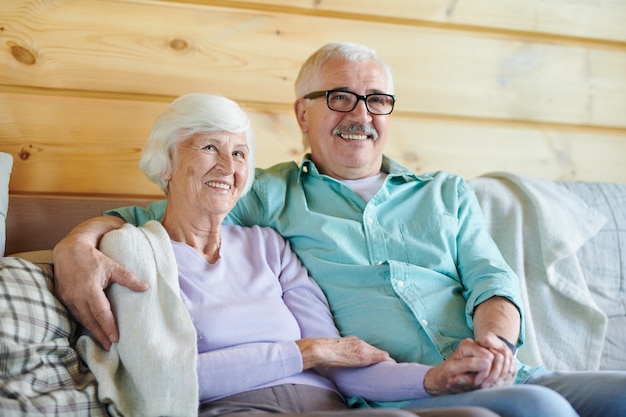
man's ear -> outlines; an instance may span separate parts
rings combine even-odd
[[[303,134],[308,132],[308,116],[307,105],[304,99],[301,98],[296,100],[294,104],[294,108],[296,119]]]

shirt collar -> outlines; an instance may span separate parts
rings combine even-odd
[[[428,175],[418,175],[412,172],[400,164],[383,154],[383,156],[381,171],[385,173],[390,177],[402,179],[406,182],[413,180],[420,180],[424,181],[428,180],[432,177]],[[307,175],[319,176],[321,175],[311,158],[310,152],[303,156],[300,168],[299,175],[299,180]]]

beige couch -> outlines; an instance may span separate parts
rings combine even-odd
[[[483,208],[489,229],[512,267],[520,274],[526,295],[527,323],[527,345],[520,350],[520,358],[532,364],[545,363],[549,368],[568,369],[626,369],[626,211],[626,184],[562,183],[535,180],[508,174],[496,174],[470,181]],[[60,415],[107,415],[97,400],[96,383],[90,371],[83,366],[74,349],[77,326],[61,303],[53,295],[53,280],[50,250],[68,231],[83,220],[100,214],[106,209],[128,205],[146,205],[147,199],[60,197],[9,195],[6,231],[6,253],[18,256],[0,258],[0,320],[2,327],[0,357],[1,375],[0,410],[7,412],[18,410]]]

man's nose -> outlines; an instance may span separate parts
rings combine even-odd
[[[358,97],[356,106],[350,113],[360,118],[367,119],[371,119],[371,115],[367,107],[365,99]]]

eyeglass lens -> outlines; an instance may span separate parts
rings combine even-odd
[[[381,114],[379,115],[389,114],[393,110],[394,102],[393,96],[385,94],[368,94],[364,100],[363,97],[348,91],[328,91],[327,101],[328,107],[332,110],[343,112],[350,112],[355,108],[359,100],[363,99],[369,112],[373,114]]]

